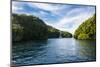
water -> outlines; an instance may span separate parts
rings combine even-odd
[[[12,64],[19,66],[26,65],[42,64],[60,63],[64,63],[77,62],[92,61],[95,61],[96,59],[96,41],[94,40],[76,40],[72,38],[56,38],[54,39],[49,39],[46,41],[38,41],[34,42],[32,41],[17,43],[13,43],[12,50]]]

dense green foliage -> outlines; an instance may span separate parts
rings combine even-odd
[[[90,18],[81,24],[76,31],[75,30],[74,37],[77,39],[96,39],[96,16],[94,14],[93,17]]]
[[[21,15],[13,14],[12,19],[12,33],[13,37],[12,35],[14,41],[27,40],[34,40],[43,39],[47,39],[47,34],[48,36],[47,31],[48,33],[46,26],[46,25],[43,21],[38,18],[33,16]]]
[[[48,26],[48,38],[58,38],[60,34],[58,33],[60,33],[59,30],[54,28],[50,26]]]
[[[50,26],[48,26],[48,38],[59,38],[61,32],[61,37],[65,38],[69,38],[72,37],[72,34],[68,32],[62,31],[59,30]]]
[[[34,16],[21,14],[21,15],[16,14],[12,14],[12,37],[13,41],[18,41],[33,40],[44,40],[48,38],[58,38],[60,34],[59,30],[60,32],[60,30],[54,28],[45,24],[42,20],[37,17]],[[62,32],[62,36],[65,37],[72,37],[70,36],[71,34],[67,32]]]
[[[12,36],[13,34],[13,39],[14,41],[18,41],[22,40],[23,36],[23,31],[24,33],[23,27],[22,27],[18,24],[12,24],[12,32],[13,30]]]
[[[79,34],[78,39],[89,39],[89,38],[88,34]]]
[[[72,34],[68,32],[62,31],[60,32],[62,32],[61,36],[65,38],[69,38],[72,37]]]

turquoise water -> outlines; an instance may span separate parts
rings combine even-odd
[[[17,43],[13,43],[12,50],[12,64],[19,66],[25,65],[29,65],[44,64],[59,63],[67,63],[76,62],[80,62],[95,61],[96,59],[96,41],[94,40],[76,40],[73,38],[56,38],[52,39],[48,39],[47,41],[32,41]]]

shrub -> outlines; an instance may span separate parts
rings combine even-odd
[[[89,39],[89,38],[88,34],[79,34],[78,39]]]

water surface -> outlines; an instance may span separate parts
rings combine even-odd
[[[78,62],[94,61],[96,60],[96,41],[94,40],[76,40],[73,38],[52,38],[54,39],[49,39],[46,41],[35,41],[37,42],[32,41],[17,43],[13,43],[12,50],[12,64],[20,66],[23,65],[28,65],[43,64],[59,63],[63,63]]]

